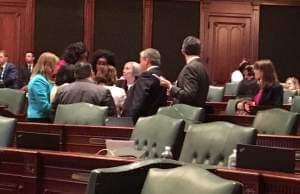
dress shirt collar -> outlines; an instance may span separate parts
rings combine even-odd
[[[200,59],[200,57],[198,56],[189,56],[191,57],[187,59],[187,64],[188,64],[192,61],[196,59]]]
[[[150,71],[150,70],[155,68],[159,68],[159,66],[152,66],[148,67],[146,71]]]

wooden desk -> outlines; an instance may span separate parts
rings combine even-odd
[[[221,114],[215,113],[217,114],[212,113],[207,115],[206,120],[208,122],[221,121],[225,121],[240,125],[245,126],[252,126],[252,124],[254,120],[255,116],[253,115],[231,115]]]
[[[104,157],[88,154],[66,152],[44,151],[36,151],[20,149],[0,148],[0,193],[21,194],[84,194],[85,192],[87,181],[86,176],[82,176],[82,173],[87,174],[93,169],[110,167],[128,164],[133,162],[136,160],[121,158],[114,158]]]
[[[49,151],[36,151],[20,149],[0,148],[0,193],[21,194],[84,194],[86,189],[87,181],[86,176],[92,169],[110,167],[128,164],[137,161],[131,159],[102,157],[89,154],[72,153]],[[221,177],[241,182],[245,187],[244,194],[299,194],[300,188],[300,176],[293,174],[271,172],[232,168],[218,167],[214,172]]]
[[[16,132],[28,132],[40,134],[58,135],[60,138],[60,151],[70,151],[86,153],[95,153],[100,150],[105,148],[105,139],[111,139],[128,140],[131,136],[133,128],[123,127],[96,126],[84,125],[68,125],[58,124],[40,123],[22,122],[18,122],[16,128]]]
[[[220,167],[216,170],[216,174],[224,178],[233,180],[238,181],[244,184],[244,194],[299,194],[300,190],[300,176],[295,174],[282,173],[266,171],[258,171],[245,169],[231,168]]]

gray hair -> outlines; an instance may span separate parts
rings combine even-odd
[[[201,43],[199,39],[195,37],[191,36],[189,36],[185,38],[182,45],[182,51],[187,55],[199,55],[201,51]]]
[[[124,66],[127,65],[127,64],[132,66],[133,76],[135,76],[135,77],[140,75],[141,74],[141,70],[140,65],[139,63],[132,61],[127,62]]]
[[[151,48],[148,48],[144,50],[139,54],[143,57],[148,58],[151,64],[151,65],[160,66],[161,62],[161,57],[159,51],[155,49]]]

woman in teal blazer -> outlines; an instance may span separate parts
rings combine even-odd
[[[51,79],[54,73],[55,64],[59,61],[58,57],[52,53],[46,52],[39,57],[38,61],[33,70],[31,78],[28,85],[28,99],[27,120],[34,122],[47,122],[52,120],[50,118],[51,112],[50,93],[52,88]]]

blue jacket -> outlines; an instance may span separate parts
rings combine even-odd
[[[49,118],[51,110],[50,95],[50,94],[52,88],[52,84],[42,75],[40,74],[36,74],[38,75],[33,76],[29,82],[28,87],[28,101],[27,118]]]
[[[4,70],[3,81],[6,88],[10,88],[15,89],[17,88],[16,79],[17,81],[17,69],[15,65],[11,63],[7,63]]]

